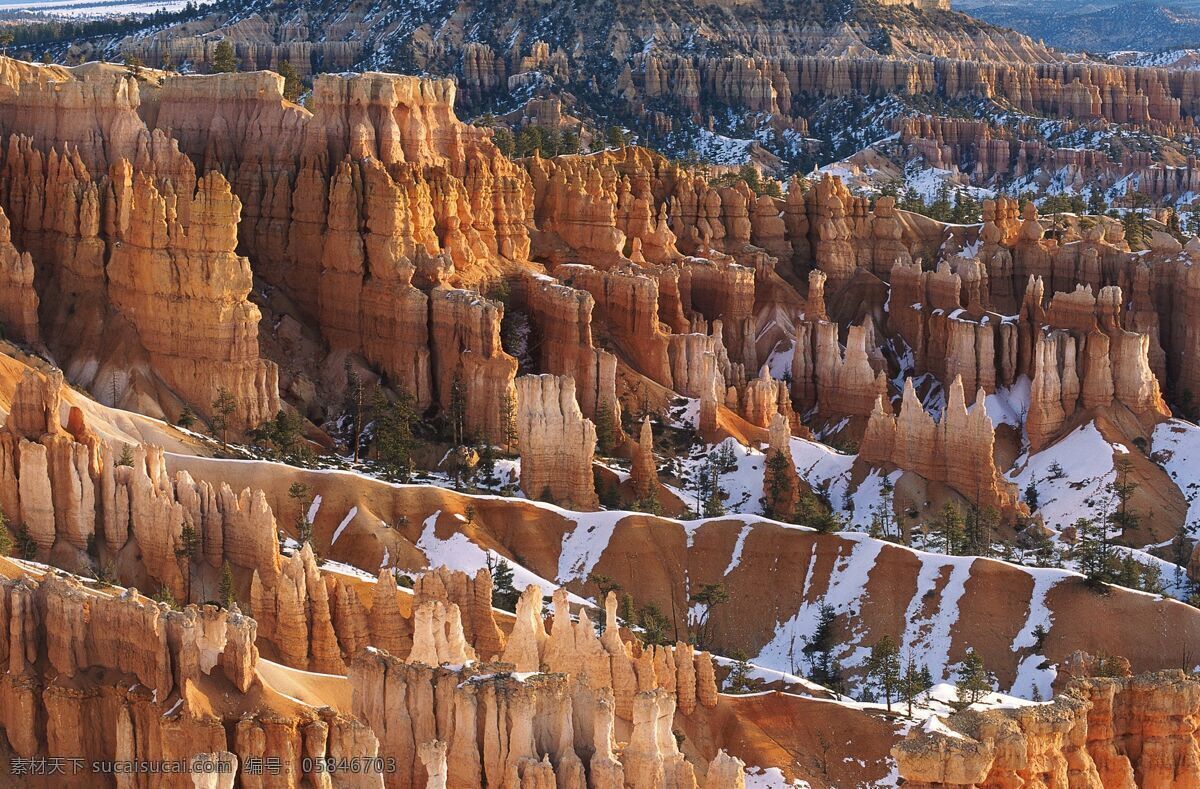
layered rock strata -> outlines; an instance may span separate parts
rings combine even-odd
[[[517,378],[517,431],[521,462],[520,486],[529,498],[546,498],[570,509],[593,510],[599,508],[592,470],[596,441],[596,430],[592,422],[584,417],[576,399],[574,379],[564,376],[540,375]]]

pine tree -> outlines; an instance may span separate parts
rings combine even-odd
[[[957,508],[952,503],[947,502],[934,520],[934,532],[942,552],[948,555],[956,555],[961,553],[964,543],[964,524],[963,519]]]
[[[0,556],[12,556],[14,545],[13,537],[7,526],[7,520],[2,511],[0,511]]]
[[[1036,512],[1039,506],[1039,493],[1035,483],[1032,479],[1026,487],[1023,494],[1023,499],[1028,506],[1031,513]]]
[[[165,604],[173,609],[179,609],[179,605],[170,589],[165,586],[161,586],[153,598],[156,602]]]
[[[969,705],[976,703],[993,690],[982,659],[974,649],[969,649],[956,673],[956,684],[959,702]]]
[[[907,713],[909,717],[913,717],[913,705],[916,700],[929,686],[924,683],[924,674],[910,655],[901,678],[900,687],[900,698],[907,703]]]
[[[614,448],[615,438],[615,428],[611,404],[606,400],[602,400],[596,405],[594,424],[597,442],[596,447],[598,453],[605,456],[610,455]]]
[[[723,692],[735,695],[756,693],[762,685],[762,680],[750,676],[751,668],[744,652],[737,651],[732,654],[734,662],[724,683]]]
[[[467,405],[464,386],[460,375],[456,373],[451,386],[450,400],[447,412],[447,419],[449,423],[451,440],[454,446],[462,446],[465,442],[465,430]]]
[[[716,607],[725,603],[730,599],[728,591],[723,583],[709,583],[702,586],[700,590],[689,597],[690,601],[700,607],[697,619],[697,634],[696,643],[702,647],[706,646],[709,642],[711,613]]]
[[[634,600],[631,594],[627,592],[621,596],[619,614],[619,618],[628,625],[632,625],[636,623],[636,612]]]
[[[488,565],[493,581],[492,606],[514,613],[519,595],[514,586],[514,575],[511,565],[502,558],[494,559],[490,553],[488,559]]]
[[[1090,518],[1078,518],[1074,525],[1077,536],[1077,542],[1073,553],[1076,561],[1076,569],[1085,575],[1089,584],[1093,586],[1100,586],[1111,581],[1113,576],[1111,544],[1105,522]]]
[[[228,427],[230,418],[236,410],[237,404],[232,394],[225,387],[218,387],[217,395],[211,404],[212,416],[212,425],[214,433],[219,433],[223,449],[227,447]]]
[[[507,452],[513,452],[518,440],[516,417],[516,405],[515,398],[511,390],[507,388],[501,396],[499,408],[500,418],[502,448]]]
[[[176,423],[180,427],[186,429],[191,429],[194,425],[196,421],[196,417],[194,411],[190,406],[185,404],[182,409]]]
[[[1112,528],[1123,534],[1128,531],[1137,528],[1139,524],[1139,517],[1130,509],[1130,499],[1139,486],[1129,477],[1132,470],[1132,462],[1122,454],[1114,462],[1115,478],[1106,486],[1106,490],[1112,498],[1113,504],[1108,520]]]
[[[981,510],[972,504],[969,508],[964,526],[964,546],[966,554],[982,556],[988,556],[991,551],[991,546],[996,524],[999,518],[998,513],[991,507]]]
[[[183,559],[192,560],[198,556],[201,545],[200,535],[191,524],[185,522],[181,530],[179,544],[176,549],[176,556]]]
[[[284,83],[283,94],[285,99],[289,101],[294,102],[298,99],[303,88],[303,84],[299,73],[295,67],[287,60],[283,60],[279,64],[277,72],[284,78]]]
[[[37,544],[24,525],[17,525],[13,531],[14,553],[17,557],[22,559],[31,560],[36,558],[39,550]]]
[[[888,712],[892,710],[892,700],[900,689],[902,675],[899,656],[899,650],[893,638],[886,635],[872,646],[866,665],[867,677],[883,692]]]
[[[795,516],[795,510],[790,506],[793,498],[794,484],[790,474],[793,470],[790,460],[783,452],[770,451],[765,465],[763,511],[767,517],[787,521]]]
[[[493,142],[499,150],[501,154],[507,158],[511,158],[514,154],[515,147],[512,133],[508,128],[502,127],[498,127],[493,130]]]
[[[305,483],[295,482],[289,487],[288,496],[298,504],[298,510],[295,523],[298,537],[297,539],[302,547],[306,542],[311,544],[313,536],[313,525],[309,518],[309,512],[312,502],[309,488]]]
[[[219,590],[219,595],[222,606],[227,609],[231,609],[236,602],[236,591],[230,563],[227,560],[223,562]]]
[[[123,444],[121,452],[116,462],[116,466],[121,466],[132,467],[134,464],[134,457],[132,445],[127,444]]]
[[[211,64],[211,71],[214,73],[232,73],[238,71],[239,65],[231,42],[224,39],[215,47],[213,58]]]
[[[349,418],[351,437],[350,444],[354,462],[358,463],[361,458],[361,439],[364,426],[364,388],[361,378],[351,361],[348,355],[344,362],[344,370],[346,377],[346,396],[343,403],[343,413]]]
[[[393,480],[408,483],[411,479],[414,466],[412,454],[416,444],[412,429],[415,418],[412,396],[403,390],[399,392],[394,402],[389,401],[380,389],[376,394],[374,407],[375,417],[375,452],[387,476]]]

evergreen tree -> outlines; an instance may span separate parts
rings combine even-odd
[[[963,517],[952,503],[947,502],[933,521],[934,533],[938,547],[947,555],[956,555],[961,553],[965,542]]]
[[[624,146],[627,141],[624,133],[617,125],[611,125],[607,128],[605,137],[608,147],[613,148],[619,148]]]
[[[836,645],[835,623],[836,617],[834,607],[824,602],[820,607],[818,622],[813,635],[803,648],[809,662],[809,679],[838,693],[844,693],[845,689],[839,664],[833,657],[833,650]]]
[[[638,609],[637,623],[642,629],[642,637],[645,644],[664,646],[670,644],[673,640],[668,633],[669,622],[666,617],[654,603],[647,603]]]
[[[1031,513],[1036,512],[1039,506],[1039,493],[1035,483],[1032,479],[1026,487],[1023,494],[1024,501],[1028,506]]]
[[[901,688],[902,675],[898,648],[892,637],[886,635],[872,646],[866,665],[867,678],[883,692],[888,712],[891,712],[893,699]]]
[[[1111,497],[1112,501],[1109,522],[1112,528],[1122,534],[1139,526],[1139,519],[1130,507],[1130,501],[1139,486],[1129,477],[1133,467],[1131,461],[1123,455],[1119,455],[1114,462],[1115,477],[1106,487],[1106,491]]]
[[[494,447],[489,443],[485,442],[478,450],[479,461],[476,467],[476,471],[483,485],[490,486],[495,485],[498,481],[495,476],[496,456]]]
[[[519,594],[514,587],[514,574],[511,566],[504,558],[494,558],[490,552],[487,560],[493,583],[492,602],[493,607],[508,611],[515,612]]]
[[[1099,586],[1111,582],[1113,575],[1111,563],[1112,557],[1112,548],[1105,522],[1090,518],[1078,518],[1074,525],[1077,537],[1074,553],[1077,570],[1085,575],[1090,585]]]
[[[36,558],[38,553],[38,545],[24,525],[17,525],[13,531],[14,553],[19,559],[32,560]]]
[[[598,453],[604,455],[610,455],[614,448],[615,438],[615,428],[611,404],[606,400],[602,400],[596,405],[594,424],[597,441],[596,448]]]
[[[697,622],[697,634],[696,643],[702,647],[709,643],[711,614],[716,607],[729,601],[728,591],[723,583],[709,583],[702,586],[700,590],[690,596],[690,601],[700,607]]]
[[[225,38],[215,47],[213,58],[211,64],[211,71],[214,73],[232,73],[238,71],[239,65],[232,43]]]
[[[180,427],[186,429],[191,429],[194,425],[196,421],[196,417],[194,411],[190,406],[185,404],[182,409],[176,423]]]
[[[212,425],[214,434],[219,434],[223,449],[228,447],[227,443],[229,420],[236,410],[237,404],[232,394],[225,387],[218,387],[217,395],[211,404],[212,416]]]
[[[1087,213],[1092,215],[1101,216],[1105,214],[1108,208],[1105,198],[1103,190],[1097,187],[1094,187],[1090,190],[1087,207]]]
[[[374,403],[375,453],[387,476],[392,480],[406,483],[411,481],[414,465],[412,456],[416,443],[412,430],[416,418],[412,397],[407,391],[401,390],[394,401],[390,401],[381,390],[377,390]]]
[[[346,377],[346,393],[343,403],[343,414],[350,420],[350,445],[354,462],[359,462],[361,455],[361,439],[365,421],[365,393],[363,383],[348,355],[344,362],[344,370]]]
[[[517,430],[515,396],[507,388],[501,397],[500,406],[500,419],[503,449],[508,452],[512,452],[518,441]]]
[[[970,649],[956,672],[956,684],[959,702],[969,705],[976,703],[993,690],[982,659],[974,649]]]
[[[190,523],[185,522],[181,530],[179,544],[176,549],[176,555],[178,558],[190,560],[197,558],[201,545],[201,541],[200,536]]]
[[[465,442],[466,411],[467,407],[465,391],[460,374],[456,373],[451,385],[450,400],[447,412],[447,419],[449,424],[451,440],[454,446],[462,446]]]
[[[597,591],[597,595],[595,599],[598,607],[603,608],[609,592],[614,593],[621,591],[621,585],[609,576],[601,574],[590,573],[587,578],[588,582],[596,586]]]
[[[306,542],[311,544],[313,535],[313,525],[309,518],[309,512],[312,502],[309,488],[305,483],[295,482],[289,487],[288,496],[298,504],[298,510],[295,523],[299,542],[302,547]]]
[[[990,507],[982,510],[972,504],[969,508],[964,526],[964,552],[970,555],[986,556],[990,554],[992,541],[999,516],[995,509]]]
[[[619,614],[620,620],[631,626],[636,623],[637,615],[634,600],[631,594],[627,592],[621,596]]]
[[[792,501],[794,490],[794,481],[791,475],[794,471],[791,462],[783,452],[770,451],[766,462],[764,474],[764,497],[762,502],[764,515],[774,519],[788,521],[796,515],[794,508],[784,506]],[[793,511],[783,511],[789,508]]]
[[[132,445],[127,444],[123,444],[121,452],[116,462],[116,466],[121,466],[132,467],[134,464],[134,457]]]
[[[227,560],[223,562],[219,588],[219,595],[221,603],[224,608],[229,609],[236,603],[236,591],[230,563]]]
[[[284,85],[283,94],[285,99],[289,101],[294,102],[298,99],[303,89],[303,85],[300,74],[294,66],[286,59],[279,63],[277,72],[284,78]]]
[[[5,557],[13,555],[14,543],[13,537],[7,526],[7,520],[2,511],[0,511],[0,557]]]
[[[925,679],[928,672],[927,668],[923,671],[916,663],[914,659],[910,656],[901,677],[900,686],[900,697],[907,705],[907,713],[909,717],[913,717],[913,704],[922,693],[929,689],[932,684],[926,684]]]
[[[165,604],[171,608],[178,610],[180,606],[179,605],[170,589],[162,585],[152,599],[159,603]]]
[[[513,134],[507,127],[498,127],[493,130],[493,142],[501,153],[507,158],[511,158],[514,154],[515,147]]]
[[[732,654],[734,662],[724,683],[723,692],[736,695],[753,693],[758,691],[762,684],[762,680],[750,676],[751,668],[744,652],[738,651]]]

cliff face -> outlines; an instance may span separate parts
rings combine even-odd
[[[1181,671],[1167,671],[1128,678],[1089,678],[1073,680],[1064,693],[1047,704],[1000,711],[965,711],[947,719],[950,733],[915,734],[892,748],[906,785],[949,787],[1036,782],[1086,787],[1186,785],[1200,781],[1200,768],[1192,720],[1200,700],[1200,686]]]
[[[1011,511],[1017,504],[1017,488],[1003,479],[995,464],[993,455],[995,440],[993,425],[984,408],[977,407],[968,412],[965,402],[962,378],[956,377],[950,387],[946,406],[939,424],[920,405],[910,378],[906,382],[899,415],[894,418],[882,399],[877,400],[866,429],[860,450],[860,457],[871,462],[894,465],[908,471],[914,471],[926,479],[944,482],[961,493],[981,508],[990,507],[1002,512]]]
[[[948,11],[941,0],[849,4],[740,2],[735,6],[633,0],[536,9],[481,0],[462,0],[440,10],[421,10],[400,20],[389,2],[360,7],[342,3],[320,10],[248,0],[232,18],[214,13],[163,30],[149,29],[99,44],[116,57],[132,53],[148,64],[187,64],[206,71],[220,39],[230,40],[244,69],[275,68],[285,59],[303,73],[371,67],[455,77],[472,114],[509,112],[512,122],[532,116],[547,126],[573,128],[580,116],[594,126],[617,111],[623,123],[665,143],[681,133],[695,140],[701,128],[737,134],[716,108],[729,107],[735,117],[754,117],[757,135],[774,154],[797,163],[807,153],[790,142],[809,133],[808,122],[830,98],[930,97],[949,102],[990,101],[1031,114],[1135,124],[1171,132],[1187,126],[1195,108],[1196,82],[1164,71],[1074,62],[1026,37]],[[72,47],[71,57],[95,56],[98,44],[92,41]]]
[[[591,469],[596,443],[596,431],[592,422],[584,417],[577,403],[573,379],[565,376],[541,375],[517,378],[517,409],[516,422],[521,461],[520,485],[526,495],[532,498],[546,498],[572,509],[593,510],[599,507]]]
[[[62,785],[85,786],[112,779],[92,772],[92,761],[204,761],[221,764],[231,780],[239,764],[267,756],[278,760],[280,781],[288,785],[327,781],[307,758],[372,758],[378,753],[376,735],[346,712],[284,700],[260,679],[255,622],[237,611],[191,606],[179,612],[144,598],[135,591],[84,585],[75,577],[38,572],[0,560],[0,656],[4,671],[0,678],[0,726],[16,756],[81,759],[78,770],[68,770]],[[157,777],[157,786],[192,787],[192,776],[186,772]],[[358,777],[355,785],[372,786],[369,777]]]

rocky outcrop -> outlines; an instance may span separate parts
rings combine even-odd
[[[529,498],[546,498],[570,509],[593,510],[599,507],[591,468],[596,444],[596,432],[593,423],[583,416],[575,396],[574,380],[564,376],[540,375],[517,378],[517,430],[521,461],[520,486]]]
[[[26,252],[22,253],[12,246],[10,224],[7,217],[0,210],[0,325],[6,338],[32,345],[40,343],[40,331],[38,321],[38,296],[34,286],[34,268],[32,257]]]
[[[993,460],[995,437],[991,420],[978,397],[979,404],[969,411],[966,407],[962,379],[956,377],[950,387],[946,406],[940,422],[935,422],[920,403],[910,378],[906,382],[899,415],[894,417],[882,398],[877,400],[860,447],[860,457],[869,462],[893,465],[901,469],[919,474],[927,479],[946,483],[982,509],[990,507],[1009,514],[1018,506],[1015,487],[1003,479]]]
[[[790,447],[791,431],[786,417],[777,412],[771,419],[769,430],[769,444],[765,453],[763,491],[763,510],[777,518],[788,519],[795,513],[801,491],[799,476],[796,470]]]
[[[1200,762],[1196,754],[1193,718],[1200,703],[1200,686],[1181,671],[1167,671],[1128,678],[1087,678],[1073,681],[1052,703],[1004,710],[965,711],[947,719],[948,732],[912,733],[892,750],[906,785],[921,787],[949,787],[1037,782],[1045,784],[1089,787],[1186,785],[1200,780]]]
[[[163,196],[147,175],[134,176],[128,164],[113,169],[113,187],[119,244],[114,245],[106,268],[111,301],[134,326],[158,374],[202,415],[212,415],[212,404],[222,390],[231,394],[238,406],[230,416],[230,428],[238,432],[272,418],[279,409],[277,368],[259,358],[257,337],[260,310],[246,299],[252,286],[249,260],[236,254],[240,203],[223,177],[213,173],[199,180],[195,195]]]
[[[465,434],[497,444],[505,443],[510,426],[504,424],[503,402],[515,402],[514,380],[518,362],[501,348],[500,326],[503,315],[503,305],[481,297],[472,291],[437,288],[431,294],[431,342],[439,404],[444,411],[450,411],[456,396],[461,398],[459,406],[463,415]]]
[[[630,269],[603,271],[588,266],[565,264],[555,268],[554,274],[568,286],[584,290],[591,294],[595,302],[593,318],[605,325],[622,354],[641,374],[664,386],[673,387],[668,354],[670,330],[659,319],[658,281],[646,272]]]
[[[868,354],[875,351],[875,332],[870,321],[849,328],[844,354],[838,341],[838,324],[824,320],[806,319],[797,321],[792,363],[792,397],[802,414],[814,407],[823,416],[868,416],[876,399],[887,394],[887,380],[882,370],[876,371]]]
[[[301,757],[370,758],[378,753],[375,735],[359,722],[327,707],[319,710],[294,700],[281,706],[268,700],[275,695],[257,674],[259,656],[255,644],[255,622],[232,608],[228,611],[206,606],[175,610],[140,596],[136,591],[82,584],[77,578],[48,572],[13,577],[12,566],[0,564],[0,666],[0,724],[16,756],[82,759],[79,770],[63,779],[66,785],[90,785],[105,778],[91,771],[94,760],[155,762],[177,759],[183,763],[221,753],[221,760],[244,765],[266,755],[278,760],[279,772],[293,782],[318,779],[317,770],[305,770]],[[162,786],[192,787],[192,774],[160,775]],[[353,786],[379,785],[377,777],[355,776]],[[242,778],[253,782],[252,770]]]
[[[638,439],[635,445],[630,474],[635,500],[641,502],[647,502],[657,498],[659,483],[653,443],[653,431],[649,417],[645,417],[642,422]]]
[[[594,345],[592,330],[592,314],[596,301],[588,292],[563,285],[548,277],[536,275],[525,278],[529,314],[540,333],[540,369],[559,376],[568,376],[573,379],[579,406],[585,416],[595,420],[597,409],[610,409],[614,427],[620,424],[620,409],[616,388],[617,360],[615,355]]]

